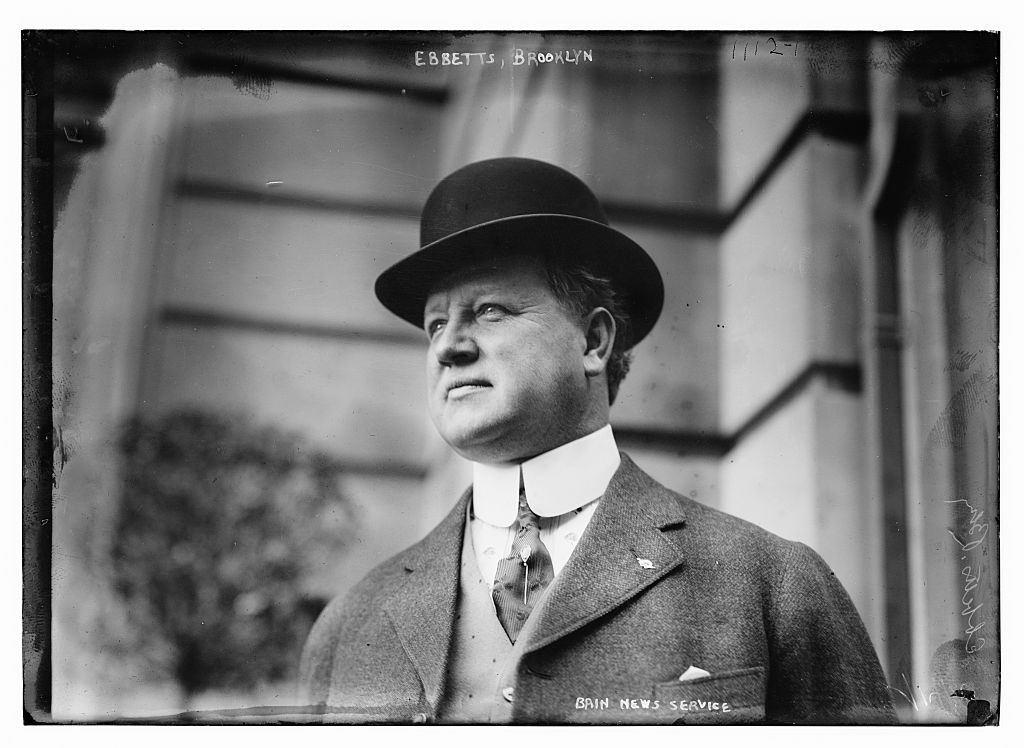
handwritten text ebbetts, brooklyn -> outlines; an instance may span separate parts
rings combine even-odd
[[[511,66],[539,66],[548,64],[563,65],[577,65],[593,62],[593,49],[556,49],[548,51],[536,51],[513,47],[507,57],[493,52],[416,50],[414,54],[414,65],[418,67],[449,67],[491,65],[498,65],[504,69],[507,60]]]

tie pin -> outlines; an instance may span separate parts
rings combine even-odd
[[[527,605],[527,600],[529,583],[528,576],[529,573],[528,560],[531,554],[531,548],[528,546],[524,546],[520,551],[520,555],[524,568],[525,566],[524,592],[523,606]]]

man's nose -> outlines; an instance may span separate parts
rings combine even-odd
[[[452,320],[451,319],[438,334],[433,343],[436,355],[440,364],[449,366],[469,363],[476,360],[478,356],[478,350],[476,342],[468,325]]]

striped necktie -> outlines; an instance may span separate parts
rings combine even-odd
[[[536,602],[553,579],[554,573],[550,555],[540,538],[539,517],[529,507],[526,500],[525,490],[521,481],[516,532],[509,556],[499,561],[492,590],[492,595],[498,617],[510,640],[514,643]]]

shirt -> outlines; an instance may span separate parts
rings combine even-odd
[[[510,554],[515,532],[521,475],[529,507],[538,515],[541,540],[548,549],[556,576],[561,571],[586,528],[620,462],[620,456],[609,424],[597,431],[519,464],[499,464],[473,463],[473,499],[470,510],[470,524],[474,550],[482,577],[489,585],[493,583],[499,561]]]

